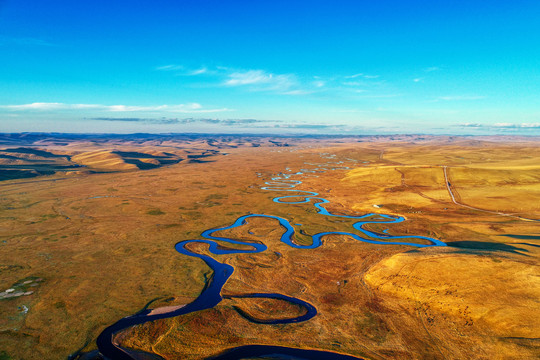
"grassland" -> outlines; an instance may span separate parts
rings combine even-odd
[[[270,201],[279,193],[260,190],[265,180],[289,167],[294,171],[341,160],[352,168],[304,175],[300,189],[319,193],[331,202],[326,207],[334,213],[353,214],[376,212],[406,216],[407,221],[393,225],[371,224],[372,231],[435,237],[447,243],[449,247],[423,248],[366,244],[344,236],[328,236],[317,250],[294,249],[278,241],[282,230],[274,219],[254,218],[242,227],[224,231],[219,235],[265,243],[269,250],[256,254],[220,255],[215,258],[236,267],[222,294],[228,295],[258,292],[277,292],[300,298],[318,307],[318,316],[304,323],[280,325],[255,324],[240,313],[261,319],[290,317],[302,310],[283,301],[256,299],[226,299],[213,309],[137,326],[117,335],[122,346],[158,354],[164,358],[200,359],[244,344],[267,344],[336,351],[370,359],[534,359],[540,357],[539,286],[540,224],[526,219],[540,219],[540,143],[536,141],[500,141],[453,138],[419,138],[305,139],[280,139],[217,137],[189,139],[61,139],[5,140],[3,154],[21,166],[50,164],[81,165],[76,171],[55,169],[47,175],[1,181],[0,292],[12,288],[33,293],[0,300],[0,348],[7,359],[63,359],[86,344],[84,351],[95,349],[94,340],[101,330],[118,319],[136,312],[158,297],[151,307],[182,305],[197,297],[212,272],[202,261],[178,254],[173,245],[180,240],[198,239],[203,230],[231,224],[238,217],[252,212],[280,216],[301,225],[297,242],[308,242],[310,235],[325,231],[351,231],[352,221],[320,216],[311,204],[285,205]],[[330,161],[324,154],[336,155]]]

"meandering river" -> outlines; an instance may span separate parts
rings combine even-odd
[[[276,197],[272,201],[282,204],[294,204],[313,203],[319,215],[358,220],[351,226],[363,235],[342,231],[321,232],[312,236],[312,244],[302,245],[294,243],[295,227],[286,219],[278,216],[263,214],[252,214],[241,216],[232,225],[206,230],[201,235],[202,239],[181,241],[174,246],[180,254],[201,259],[214,271],[212,277],[197,299],[182,307],[170,307],[163,311],[145,309],[133,315],[121,319],[104,330],[98,337],[96,342],[100,353],[109,359],[120,360],[134,360],[130,353],[115,343],[113,339],[115,334],[129,327],[158,319],[169,318],[215,307],[223,300],[221,293],[224,286],[235,270],[232,266],[218,261],[210,256],[190,251],[187,245],[191,243],[207,244],[209,252],[214,255],[248,253],[257,253],[267,250],[267,245],[248,242],[213,235],[217,232],[235,228],[246,224],[250,218],[260,217],[278,220],[280,226],[285,229],[280,240],[289,246],[300,249],[314,249],[322,245],[322,238],[329,235],[346,235],[358,241],[387,246],[392,245],[407,245],[416,247],[447,246],[443,241],[423,236],[396,236],[387,234],[386,230],[378,234],[365,228],[367,224],[394,224],[404,221],[405,217],[371,213],[358,216],[333,214],[323,206],[330,202],[315,192],[295,189],[303,182],[290,177],[306,176],[306,174],[331,170],[346,170],[345,166],[333,166],[328,163],[313,169],[304,169],[294,173],[287,167],[287,173],[274,176],[261,187],[262,190],[284,192],[294,192],[294,194]],[[357,357],[325,351],[307,350],[276,346],[250,345],[230,349],[211,359],[229,360],[273,355],[274,358],[319,360],[324,359],[358,359]],[[285,300],[304,308],[306,313],[297,317],[265,321],[253,319],[249,321],[267,324],[283,324],[307,321],[317,315],[317,309],[311,304],[303,300],[281,294],[271,293],[254,293],[240,295],[235,297],[268,298]],[[247,246],[248,249],[221,248],[216,241],[237,245]],[[401,239],[418,239],[430,244],[401,241]],[[343,162],[335,162],[334,165],[339,165]]]

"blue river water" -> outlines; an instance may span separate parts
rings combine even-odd
[[[282,204],[296,204],[313,203],[319,215],[358,220],[351,226],[364,236],[349,232],[337,231],[322,232],[312,236],[312,244],[302,245],[294,243],[295,227],[286,219],[278,216],[262,214],[252,214],[241,216],[232,225],[206,230],[201,234],[202,239],[180,241],[175,246],[176,251],[181,254],[202,259],[213,271],[213,275],[197,299],[181,308],[161,313],[151,313],[153,309],[146,309],[118,321],[104,330],[98,337],[96,342],[100,353],[109,359],[120,360],[134,360],[129,352],[114,343],[113,338],[116,333],[129,327],[150,321],[182,315],[215,307],[223,300],[221,292],[225,284],[234,272],[233,266],[217,261],[211,256],[194,252],[185,247],[191,243],[206,244],[210,253],[215,255],[249,253],[258,253],[267,250],[267,245],[237,240],[225,237],[215,236],[216,232],[235,228],[246,224],[250,218],[259,217],[277,220],[284,231],[281,236],[280,241],[296,249],[314,249],[322,245],[322,238],[329,235],[345,235],[362,242],[381,245],[405,245],[417,247],[446,246],[444,242],[433,238],[422,236],[396,236],[387,234],[386,230],[381,234],[365,229],[364,225],[380,223],[392,224],[404,221],[404,217],[371,213],[358,216],[331,214],[323,205],[329,203],[327,199],[319,197],[319,193],[294,189],[303,182],[289,178],[296,176],[301,176],[308,172],[322,172],[330,170],[346,170],[345,166],[331,167],[325,166],[293,173],[283,174],[271,178],[261,189],[269,191],[292,192],[296,194],[276,197],[272,201]],[[212,358],[220,360],[267,356],[280,359],[305,359],[309,360],[328,359],[359,359],[355,357],[326,351],[307,350],[276,346],[258,345],[250,345],[230,349],[223,353]],[[307,321],[317,315],[317,309],[311,304],[303,300],[281,294],[271,293],[255,293],[230,296],[226,298],[267,298],[284,300],[295,304],[305,309],[305,314],[292,318],[268,320],[255,319],[244,313],[240,314],[250,321],[262,324],[286,324]],[[233,245],[241,245],[248,248],[238,249],[221,247],[216,241],[224,242]],[[430,244],[401,241],[395,241],[403,239],[419,239]]]

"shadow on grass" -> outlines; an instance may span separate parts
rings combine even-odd
[[[481,251],[504,252],[513,253],[523,255],[522,252],[529,252],[527,250],[507,244],[501,243],[492,242],[470,241],[456,241],[452,242],[447,242],[448,246],[462,249],[475,250]]]
[[[51,153],[47,151],[40,150],[32,148],[19,147],[19,148],[6,149],[0,150],[1,151],[7,153],[19,153],[30,154],[47,158],[69,158],[69,156],[65,155],[59,155]]]
[[[0,169],[0,181],[17,179],[30,178],[39,176],[42,175],[36,172],[32,172],[31,170],[8,170]]]
[[[540,235],[525,235],[511,234],[507,234],[505,235],[501,235],[499,236],[504,236],[522,240],[540,240]]]

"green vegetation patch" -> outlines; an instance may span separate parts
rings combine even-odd
[[[66,303],[63,301],[58,301],[53,304],[54,307],[58,309],[66,309]]]
[[[177,223],[174,223],[170,224],[164,224],[163,227],[166,228],[170,228],[182,226],[182,224]]]
[[[206,197],[206,201],[219,199],[223,199],[229,197],[225,194],[213,193],[215,194],[211,194]]]
[[[156,208],[157,209],[151,209],[146,212],[146,214],[151,215],[162,215],[166,213],[161,210]]]
[[[189,219],[196,220],[194,219],[199,219],[201,218],[203,214],[201,212],[197,211],[188,211],[184,213],[181,214],[184,216]]]
[[[243,213],[239,212],[235,211],[236,212],[229,212],[224,215],[228,216],[239,215]]]
[[[0,273],[4,272],[5,271],[10,271],[23,269],[24,267],[20,265],[6,264],[0,264]]]

